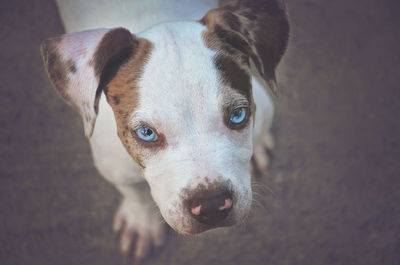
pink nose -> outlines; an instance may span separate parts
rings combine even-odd
[[[228,214],[232,208],[233,204],[230,193],[223,192],[225,193],[213,194],[213,196],[208,196],[204,198],[193,198],[190,202],[190,210],[192,217],[201,223],[211,225],[215,225],[224,219],[225,219]]]
[[[217,208],[221,211],[228,209],[230,209],[232,206],[232,200],[228,198],[227,197],[224,201],[224,204],[221,206]],[[193,215],[200,215],[201,213],[201,204],[199,204],[199,205],[192,208],[191,211]]]

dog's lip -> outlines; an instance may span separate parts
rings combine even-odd
[[[190,228],[183,231],[176,231],[179,233],[185,235],[193,235],[197,234],[210,230],[222,227],[227,227],[231,226],[236,225],[237,222],[229,215],[226,219],[221,222],[217,224],[210,225],[206,225],[196,221],[193,221],[193,223],[191,227]]]

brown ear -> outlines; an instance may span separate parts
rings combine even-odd
[[[115,74],[119,67],[133,52],[138,43],[134,35],[124,28],[118,28],[114,29],[99,29],[63,35],[63,36],[46,40],[42,42],[41,49],[46,70],[53,85],[65,101],[71,105],[81,114],[84,124],[85,133],[88,138],[92,135],[98,111],[98,104],[103,86],[107,84]]]
[[[268,84],[273,92],[277,94],[278,90],[276,85],[275,70],[287,46],[289,31],[289,24],[284,3],[278,0],[240,0],[228,4],[220,8],[211,10],[202,18],[200,22],[207,26],[209,34],[218,39],[222,44],[212,43],[211,48],[235,55],[235,53],[244,53],[252,59],[260,74]]]

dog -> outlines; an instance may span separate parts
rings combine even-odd
[[[230,226],[242,221],[248,215],[252,200],[250,167],[252,160],[256,170],[265,171],[268,159],[263,147],[272,148],[273,141],[269,131],[273,116],[273,104],[266,90],[268,85],[274,94],[278,92],[275,77],[275,70],[286,49],[289,32],[289,24],[284,2],[276,0],[241,0],[218,7],[216,1],[102,1],[59,1],[58,4],[67,32],[79,31],[43,41],[41,47],[45,68],[51,82],[63,99],[81,114],[85,133],[89,139],[95,165],[99,172],[121,192],[123,199],[115,217],[113,229],[120,237],[121,252],[141,259],[146,256],[152,246],[160,246],[165,242],[166,228],[153,205],[154,200],[164,220],[178,233],[192,235],[217,227]],[[144,180],[148,183],[149,192],[140,183]]]

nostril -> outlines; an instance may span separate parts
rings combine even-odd
[[[232,200],[228,198],[227,197],[224,201],[224,202],[225,203],[217,208],[221,211],[228,209],[230,209],[232,206]],[[191,211],[191,213],[197,216],[201,214],[201,211],[202,205],[200,204],[196,206],[192,204]]]
[[[191,213],[197,216],[200,215],[201,211],[201,205],[197,205],[199,206],[195,206],[191,208]]]
[[[232,200],[228,198],[227,197],[224,201],[224,205],[220,206],[219,209],[220,210],[230,209],[232,206]]]

